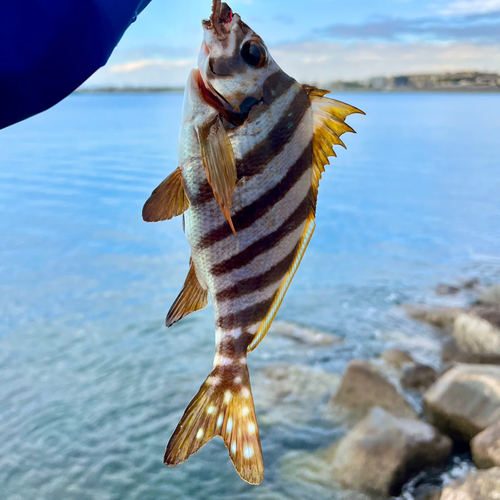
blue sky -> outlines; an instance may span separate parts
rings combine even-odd
[[[500,72],[500,0],[306,0],[232,0],[229,4],[266,42],[276,60],[286,72],[303,82],[317,84],[334,80],[363,79],[375,76],[465,70],[475,70]],[[183,86],[191,67],[195,66],[202,35],[201,19],[210,15],[211,0],[153,0],[126,33],[107,64],[88,81],[87,85]]]

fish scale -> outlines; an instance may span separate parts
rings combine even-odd
[[[166,324],[170,326],[187,315],[206,306],[211,295],[214,309],[216,350],[213,369],[185,411],[167,446],[164,463],[174,467],[186,460],[214,437],[221,436],[235,468],[245,481],[258,485],[264,477],[264,464],[246,357],[265,336],[279,308],[313,234],[318,185],[329,156],[334,156],[333,145],[342,143],[339,135],[352,130],[345,122],[346,115],[362,112],[344,103],[325,98],[326,91],[300,84],[283,72],[272,58],[261,38],[224,4],[214,0],[211,19],[203,21],[204,37],[197,68],[191,72],[186,88],[179,144],[179,166],[152,194],[143,209],[143,218],[150,222],[164,220],[183,214],[186,237],[191,247],[190,269],[182,290],[167,315]]]

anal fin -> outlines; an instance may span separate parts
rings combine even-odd
[[[315,228],[314,212],[312,210],[309,215],[296,252],[293,262],[285,275],[272,303],[265,317],[260,324],[257,331],[247,349],[247,352],[252,352],[263,339],[267,333],[279,309],[296,272],[304,255],[310,240],[314,232]]]
[[[179,167],[171,174],[154,190],[144,206],[142,212],[143,220],[147,222],[156,222],[170,219],[183,213],[189,208],[189,201],[185,193],[182,177],[182,173]]]
[[[169,311],[166,318],[166,326],[169,327],[191,313],[203,309],[208,303],[208,291],[202,288],[197,278],[193,262],[191,259],[189,271],[182,289]]]

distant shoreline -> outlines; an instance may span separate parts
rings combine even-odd
[[[475,71],[464,71],[456,73],[430,74],[404,75],[389,77],[376,77],[361,81],[333,81],[320,84],[311,83],[321,88],[330,90],[332,92],[377,92],[381,93],[404,92],[418,92],[477,93],[500,93],[500,75],[495,73],[483,73]],[[110,93],[120,94],[143,93],[179,93],[184,92],[184,87],[140,87],[126,86],[122,87],[106,86],[108,87],[80,88],[75,93],[97,94]]]
[[[385,93],[390,94],[413,93],[460,93],[464,94],[481,93],[494,93],[492,94],[500,93],[500,88],[483,88],[464,87],[460,88],[441,88],[421,89],[405,88],[385,89],[363,88],[338,88],[328,89],[333,93],[338,92],[361,93]],[[122,88],[110,89],[106,88],[102,89],[91,89],[78,90],[72,93],[74,94],[148,94],[185,93],[183,88],[174,89],[152,88],[140,88],[136,89],[132,88],[120,89]],[[326,86],[319,86],[326,89]]]

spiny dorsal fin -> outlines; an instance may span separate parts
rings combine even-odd
[[[189,208],[189,202],[184,189],[181,170],[179,167],[167,177],[153,192],[145,204],[142,212],[143,220],[147,222],[156,222],[170,219],[183,213]]]
[[[260,484],[264,475],[264,465],[247,365],[235,362],[234,366],[229,367],[224,371],[217,367],[213,370],[187,408],[168,444],[163,462],[168,466],[175,466],[185,461],[213,438],[218,436],[222,438],[235,468],[242,479],[251,484]]]
[[[203,309],[208,303],[208,291],[203,289],[197,278],[193,262],[190,259],[190,267],[183,288],[171,307],[166,318],[166,324],[167,328],[193,312]]]
[[[305,85],[303,87],[309,95],[312,107],[314,131],[313,140],[312,183],[313,193],[313,203],[315,208],[319,184],[322,174],[325,170],[325,165],[329,164],[328,157],[336,155],[333,149],[333,145],[340,145],[346,148],[340,137],[345,132],[355,132],[350,126],[345,123],[345,118],[351,114],[357,113],[364,114],[364,112],[356,108],[345,103],[324,97],[329,91],[316,88],[316,87]]]
[[[212,121],[196,129],[200,145],[202,160],[206,171],[207,179],[214,192],[214,195],[221,208],[224,215],[231,227],[234,234],[236,234],[230,215],[230,209],[232,202],[232,194],[236,184],[237,176],[235,159],[233,150],[228,136],[219,116],[216,116]]]
[[[254,350],[266,335],[276,315],[301,261],[315,228],[315,208],[319,183],[325,165],[329,163],[328,156],[336,156],[332,146],[336,144],[345,146],[339,137],[346,132],[355,132],[352,128],[344,122],[345,118],[352,113],[364,113],[358,109],[344,103],[324,97],[329,91],[319,89],[305,84],[303,87],[309,95],[312,107],[314,128],[313,135],[312,180],[312,207],[299,243],[296,255],[277,292],[274,300],[266,316],[260,325],[252,341],[247,348],[248,353]]]

